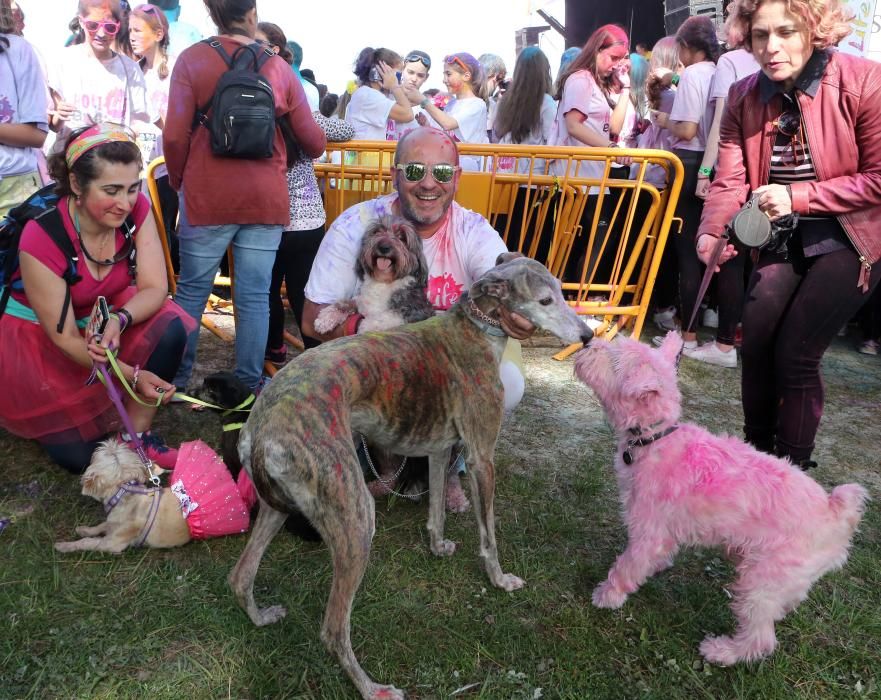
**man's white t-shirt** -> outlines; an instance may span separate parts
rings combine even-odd
[[[380,91],[368,86],[362,85],[356,89],[352,96],[346,111],[345,120],[351,124],[355,131],[353,140],[397,140],[396,133],[396,123],[389,115],[396,101],[387,97]]]
[[[716,67],[712,61],[702,61],[685,68],[680,77],[672,109],[669,115],[669,120],[696,123],[698,127],[695,137],[689,141],[673,136],[672,148],[693,151],[704,151],[715,108],[710,99]]]
[[[99,60],[88,52],[88,45],[84,43],[65,48],[56,54],[56,61],[50,65],[48,80],[50,88],[60,94],[63,101],[72,104],[75,110],[58,135],[57,143],[63,144],[69,132],[83,126],[108,121],[129,125],[134,121],[153,123],[159,119],[158,110],[152,109],[148,103],[146,83],[142,70],[132,59],[116,53],[106,61]]]
[[[443,110],[457,121],[458,127],[451,132],[457,140],[463,143],[489,143],[487,131],[487,107],[485,101],[477,97],[470,97],[462,99],[453,99]],[[459,163],[464,171],[482,171],[482,158],[478,156],[462,156]]]
[[[445,311],[457,302],[465,291],[488,270],[495,266],[497,257],[507,249],[499,235],[484,217],[453,202],[449,211],[450,223],[428,239],[423,241],[423,249],[429,269],[427,296],[436,310]],[[354,205],[336,219],[324,237],[314,261],[305,291],[306,298],[318,305],[353,298],[361,284],[354,271],[365,229],[376,218],[393,214],[393,208],[398,199],[397,192]]]

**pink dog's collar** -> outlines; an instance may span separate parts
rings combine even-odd
[[[679,425],[673,425],[660,432],[654,434],[648,437],[642,437],[628,440],[627,445],[622,455],[623,462],[629,466],[634,462],[633,448],[646,446],[668,435],[678,429]],[[631,433],[635,430],[631,428]]]

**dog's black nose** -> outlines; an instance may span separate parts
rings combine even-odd
[[[583,346],[587,346],[593,338],[594,334],[592,330],[587,326],[585,330],[581,335],[581,341]]]
[[[384,257],[389,255],[392,251],[392,247],[386,244],[381,244],[377,246],[377,251],[379,255]]]

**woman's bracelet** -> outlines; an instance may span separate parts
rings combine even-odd
[[[132,379],[132,389],[136,389],[139,377],[140,367],[137,363],[134,367]]]
[[[120,325],[120,334],[129,326],[133,324],[133,318],[131,314],[126,308],[121,308],[117,310],[116,314],[118,317]]]
[[[710,177],[712,173],[712,167],[703,166],[698,169],[698,176]]]
[[[346,318],[345,325],[345,335],[347,336],[356,335],[360,324],[364,317],[364,316],[358,313],[353,313]]]
[[[420,102],[419,107],[424,110],[428,105],[432,103],[431,99],[427,97],[426,97]]]

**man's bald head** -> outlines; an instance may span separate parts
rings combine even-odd
[[[437,162],[445,162],[455,165],[459,165],[459,156],[456,144],[452,137],[446,132],[430,127],[421,127],[408,132],[398,142],[394,157],[394,165],[409,161],[409,151],[420,149],[423,153],[427,150],[437,155]]]

